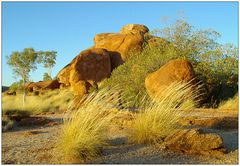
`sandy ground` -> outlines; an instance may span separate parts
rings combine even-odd
[[[160,147],[143,145],[135,145],[127,144],[125,136],[121,131],[113,133],[109,141],[109,145],[103,149],[102,155],[94,160],[88,161],[85,163],[104,164],[238,164],[238,129],[228,129],[226,130],[203,128],[208,132],[218,133],[222,137],[228,153],[221,158],[214,158],[207,156],[202,156],[182,154],[177,154],[166,150]],[[61,156],[54,148],[61,128],[61,124],[47,127],[39,126],[34,128],[28,127],[29,128],[23,127],[19,128],[15,131],[6,132],[2,133],[2,164],[50,164],[59,163]],[[206,113],[206,111],[197,110],[193,115],[199,117],[213,117],[224,116],[237,117],[237,112],[221,111],[211,111]],[[61,122],[62,115],[45,115],[45,117],[55,121]]]

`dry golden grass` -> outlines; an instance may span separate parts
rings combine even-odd
[[[82,99],[77,102],[73,103],[74,106],[70,107],[68,111],[64,120],[64,124],[62,130],[59,141],[58,140],[57,148],[63,154],[65,163],[80,163],[85,160],[93,158],[99,154],[101,147],[106,144],[107,135],[107,131],[111,121],[117,113],[110,112],[118,102],[118,97],[114,90],[108,90],[104,89],[98,92],[94,92]],[[77,104],[77,110],[75,110]]]
[[[26,98],[26,102],[24,106],[22,104],[22,95],[20,94],[16,96],[2,96],[2,111],[4,114],[4,112],[13,110],[26,111],[32,114],[37,114],[47,112],[60,112],[67,109],[70,101],[73,99],[73,93],[68,89],[61,90],[57,90],[49,91],[43,94],[37,95],[27,96]]]
[[[148,104],[141,108],[140,112],[136,114],[136,118],[132,122],[129,128],[128,134],[128,138],[129,142],[134,143],[149,143],[153,144],[162,142],[164,138],[175,130],[179,128],[176,122],[181,118],[183,110],[190,110],[194,108],[194,98],[198,97],[198,93],[192,91],[193,87],[189,84],[183,83],[182,84],[178,83],[174,83],[169,86],[163,91],[156,96],[155,101],[148,102]]]
[[[238,92],[234,97],[224,102],[220,103],[219,107],[217,108],[220,109],[231,109],[238,110]]]

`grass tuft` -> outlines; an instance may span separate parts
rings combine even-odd
[[[65,117],[63,126],[59,141],[58,140],[57,148],[63,153],[64,159],[66,163],[80,163],[86,160],[91,159],[99,155],[102,146],[106,145],[107,134],[107,130],[109,126],[111,121],[115,116],[116,114],[111,113],[111,109],[112,109],[117,105],[118,101],[118,93],[115,93],[115,89],[111,90],[104,89],[100,91],[92,93],[77,102],[75,101],[68,111]]]
[[[234,97],[226,101],[220,103],[219,107],[217,108],[220,109],[236,109],[237,111],[238,107],[238,92]]]
[[[155,97],[155,99],[149,102],[142,107],[139,113],[136,114],[136,118],[132,122],[129,128],[128,135],[128,141],[132,143],[136,143],[141,144],[141,143],[152,144],[161,143],[165,137],[173,132],[179,128],[177,122],[181,117],[183,113],[183,110],[190,110],[194,108],[195,103],[190,101],[194,101],[199,95],[197,91],[193,91],[193,87],[188,83],[173,83]]]

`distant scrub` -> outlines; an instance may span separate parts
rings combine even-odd
[[[11,93],[13,93],[15,90],[15,92],[19,92],[23,90],[22,85],[23,85],[23,81],[21,79],[20,81],[12,83],[11,86],[10,86],[8,91]]]
[[[68,108],[68,104],[72,101],[73,97],[73,93],[69,89],[66,89],[62,90],[55,90],[46,92],[43,94],[27,96],[26,98],[26,102],[24,106],[22,104],[22,97],[21,95],[13,96],[3,96],[2,99],[2,111],[4,115],[7,112],[11,112],[12,110],[25,111],[26,111],[32,114],[46,113],[49,112],[61,112],[67,109]]]

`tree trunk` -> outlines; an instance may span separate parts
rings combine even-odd
[[[23,79],[23,106],[25,106],[26,96],[25,83],[25,79]]]
[[[51,73],[51,67],[49,67],[48,70],[48,74],[51,78],[52,80]]]

